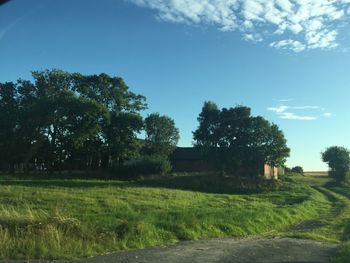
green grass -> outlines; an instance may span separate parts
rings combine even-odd
[[[242,237],[250,235],[285,236],[292,236],[339,242],[348,240],[344,233],[350,232],[347,221],[350,217],[350,202],[345,194],[346,188],[325,188],[323,179],[311,179],[300,177],[289,179],[283,184],[279,183],[273,187],[278,190],[268,192],[261,189],[255,193],[250,185],[246,186],[249,191],[238,191],[237,182],[226,178],[217,179],[196,175],[189,175],[165,179],[136,182],[106,181],[98,180],[12,179],[8,177],[0,177],[0,259],[24,259],[28,258],[45,259],[63,259],[85,257],[120,250],[164,245],[182,240],[192,240],[216,237]],[[241,188],[246,182],[239,182]]]
[[[350,189],[348,185],[335,185],[328,177],[296,177],[295,181],[309,185],[323,195],[328,200],[327,203],[331,206],[327,209],[323,209],[319,215],[310,221],[305,221],[301,224],[290,229],[282,234],[289,236],[334,242],[342,244],[341,251],[333,258],[332,262],[337,263],[345,263],[349,262],[350,254]]]

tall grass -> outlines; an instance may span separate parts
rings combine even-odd
[[[186,186],[176,181],[178,185],[172,185],[170,181],[159,181],[131,182],[88,180],[27,180],[23,179],[11,180],[7,178],[0,180],[0,259],[24,259],[28,258],[45,259],[63,259],[85,257],[120,250],[162,245],[176,242],[180,240],[191,240],[215,237],[243,237],[248,235],[285,233],[287,229],[304,221],[312,219],[332,209],[331,203],[325,195],[305,184],[291,181],[277,187],[275,191],[263,191],[247,194],[236,194],[227,188],[227,180],[221,187],[217,184],[214,192],[209,191],[208,178],[195,177],[193,181],[185,178]]]
[[[313,239],[337,242],[342,244],[341,251],[333,258],[332,262],[337,263],[348,263],[350,256],[350,190],[349,185],[345,184],[342,185],[336,184],[326,177],[296,177],[297,182],[305,183],[311,186],[326,198],[330,206],[329,209],[324,209],[318,216],[311,220],[305,221],[300,225],[289,230],[284,234],[291,236],[312,238]]]

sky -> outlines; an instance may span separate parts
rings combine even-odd
[[[350,0],[98,0],[12,0],[0,7],[0,82],[31,78],[31,71],[58,68],[66,71],[87,74],[105,73],[124,78],[131,91],[147,96],[148,108],[142,116],[155,112],[169,116],[174,119],[180,133],[179,146],[192,146],[192,133],[198,125],[197,117],[205,100],[214,101],[220,107],[232,107],[242,105],[251,107],[253,115],[259,115],[280,126],[287,139],[291,152],[287,165],[291,167],[299,165],[310,171],[327,170],[327,166],[321,160],[321,152],[331,145],[350,147],[350,116],[349,112],[350,90]]]

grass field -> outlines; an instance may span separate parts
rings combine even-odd
[[[215,237],[241,237],[249,235],[286,236],[300,237],[335,242],[344,242],[343,252],[337,257],[336,262],[343,262],[350,251],[350,243],[345,242],[350,239],[350,194],[346,187],[324,186],[330,179],[315,177],[295,177],[278,186],[276,191],[265,192],[235,193],[237,189],[226,179],[210,179],[206,177],[188,175],[166,179],[135,182],[107,181],[97,180],[14,179],[8,176],[0,176],[0,258],[5,259],[33,258],[42,259],[74,258],[90,256],[120,250],[163,245],[179,241]]]

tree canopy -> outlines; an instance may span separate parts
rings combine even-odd
[[[179,130],[176,128],[174,120],[167,116],[162,116],[158,113],[153,113],[146,117],[144,122],[145,124],[146,140],[145,138],[146,146],[146,150],[148,154],[166,157],[168,157],[174,149],[175,149],[179,139]]]
[[[116,163],[120,163],[138,154],[141,145],[136,135],[143,129],[143,120],[139,112],[147,107],[145,97],[131,92],[122,78],[110,76],[106,74],[94,75],[84,75],[77,73],[70,73],[59,70],[33,71],[33,82],[22,80],[16,82],[0,83],[0,117],[2,124],[0,128],[0,169],[13,169],[15,164],[20,164],[27,168],[34,165],[49,170],[73,169],[77,168],[92,169],[99,167],[107,168]]]
[[[335,146],[334,146],[327,148],[322,154],[322,160],[327,163],[330,169],[330,176],[334,178],[336,181],[341,182],[346,180],[348,176],[350,168],[350,152],[347,148],[343,147]]]
[[[260,169],[262,163],[267,163],[273,166],[282,165],[285,163],[290,151],[286,144],[286,140],[283,133],[276,125],[271,123],[260,116],[255,117],[251,115],[251,109],[244,106],[239,106],[228,108],[219,109],[215,103],[208,101],[204,103],[201,113],[198,116],[199,125],[196,131],[193,132],[195,146],[200,148],[207,157],[219,167],[222,171],[229,172],[234,171],[243,166],[247,166],[252,167],[256,170]]]
[[[301,174],[303,175],[304,173],[304,171],[302,167],[300,166],[296,166],[292,168],[291,171],[291,172]]]

